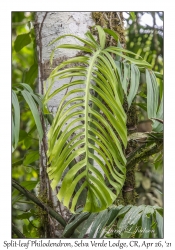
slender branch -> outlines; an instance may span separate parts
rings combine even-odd
[[[66,221],[56,212],[50,207],[42,202],[34,195],[19,184],[14,180],[12,180],[12,186],[25,195],[25,196],[31,200],[40,207],[44,210],[54,218],[64,227],[66,226]]]
[[[17,228],[12,222],[12,229],[13,233],[17,235],[19,239],[20,238],[26,238]]]
[[[155,154],[159,152],[163,149],[163,144],[157,144],[153,146],[152,147],[147,149],[147,147],[144,151],[144,149],[146,146],[147,145],[143,145],[136,150],[133,154],[132,156],[128,157],[128,161],[126,166],[127,170],[131,169],[133,167],[139,162],[147,157],[148,157]]]

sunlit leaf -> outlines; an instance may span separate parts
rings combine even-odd
[[[74,85],[73,89],[69,88],[66,94],[61,101],[57,112],[55,116],[48,134],[48,155],[50,167],[48,169],[48,174],[51,181],[51,186],[54,190],[60,180],[62,183],[57,196],[60,201],[74,213],[78,200],[83,190],[87,190],[86,200],[83,212],[97,212],[103,210],[111,205],[120,191],[125,179],[126,170],[125,168],[126,160],[124,156],[121,144],[116,136],[115,130],[126,148],[127,141],[126,116],[122,106],[122,96],[120,79],[114,60],[104,47],[105,43],[105,33],[101,27],[96,27],[99,33],[100,45],[96,45],[94,51],[88,48],[88,52],[93,51],[91,57],[81,56],[81,61],[85,62],[85,66],[72,66],[62,70],[62,68],[70,63],[74,63],[79,62],[79,57],[69,59],[58,66],[52,71],[49,78],[50,82],[44,98],[44,105],[50,99],[63,90]],[[82,76],[80,80],[74,80],[68,84],[62,86],[51,93],[52,88],[55,76],[59,79],[74,77],[72,76]],[[69,48],[78,49],[77,45],[63,44],[55,48]],[[115,190],[115,194],[108,188],[105,182],[105,177]],[[70,163],[81,156],[81,160],[68,169]],[[84,84],[84,88],[79,88],[79,84]],[[68,98],[75,93],[77,97]],[[104,114],[109,122],[107,122],[102,114]],[[76,191],[76,187],[80,184],[80,188]],[[86,50],[85,46],[79,49]],[[97,167],[92,163],[96,161]],[[77,135],[72,138],[72,134]]]

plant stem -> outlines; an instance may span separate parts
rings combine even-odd
[[[14,180],[12,180],[12,186],[22,193],[28,198],[31,200],[40,207],[44,210],[54,218],[64,227],[66,226],[66,221],[56,212],[50,207],[42,202],[34,195],[19,184]]]
[[[13,233],[17,235],[19,239],[20,238],[26,238],[17,228],[12,222],[12,229]]]

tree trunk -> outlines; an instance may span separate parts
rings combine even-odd
[[[57,66],[60,63],[65,60],[76,55],[79,51],[62,49],[56,51],[52,66],[50,64],[50,56],[53,46],[47,46],[54,39],[65,34],[73,34],[84,38],[84,34],[95,24],[111,29],[118,33],[122,46],[125,47],[125,37],[124,33],[122,12],[47,12],[36,12],[35,19],[35,26],[37,46],[39,70],[39,77],[38,81],[40,94],[44,94],[44,90],[43,84],[49,75],[53,67]],[[55,191],[51,190],[46,168],[47,168],[47,158],[46,154],[47,150],[47,142],[46,135],[48,127],[43,118],[41,117],[44,133],[44,137],[40,149],[41,153],[40,166],[40,191],[39,198],[51,206],[68,221],[70,217],[69,211],[57,199]],[[63,229],[57,222],[48,215],[43,215],[43,229],[41,232],[41,237],[46,238],[50,238],[61,237]],[[60,101],[65,93],[62,93],[57,96],[48,102],[49,111],[55,114]],[[64,38],[64,43],[75,43],[79,44],[75,38]],[[66,79],[55,83],[53,89],[57,88],[66,82]],[[108,45],[116,45],[113,39],[108,39]],[[62,40],[57,43],[62,44]],[[127,189],[125,186],[125,192]]]

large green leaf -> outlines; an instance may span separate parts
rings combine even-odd
[[[14,44],[14,48],[16,52],[19,52],[22,48],[31,43],[31,41],[32,41],[30,37],[30,33],[24,33],[26,34],[21,34],[17,36],[15,41]]]
[[[126,147],[127,141],[126,116],[121,103],[122,98],[120,93],[121,85],[115,62],[108,51],[104,49],[105,39],[105,32],[99,27],[97,27],[100,37],[100,43],[94,47],[89,48],[87,44],[84,47],[78,48],[88,52],[92,52],[91,56],[83,56],[74,58],[62,63],[53,70],[48,81],[50,84],[44,98],[45,105],[50,98],[67,88],[74,86],[74,88],[69,88],[62,100],[49,131],[48,136],[48,155],[50,167],[48,169],[48,174],[51,181],[51,185],[54,190],[61,180],[63,182],[57,196],[60,201],[74,213],[80,195],[83,190],[87,190],[86,202],[83,211],[96,212],[103,210],[111,205],[120,191],[124,183],[126,172],[125,166],[126,160],[123,153],[122,144]],[[81,79],[73,80],[68,84],[62,86],[51,93],[54,82],[54,77],[60,79],[75,77],[81,77]],[[77,45],[63,45],[56,46],[56,48],[65,48],[78,49]],[[85,66],[70,66],[70,63],[79,63],[80,57]],[[113,193],[106,183],[106,178],[115,191]],[[88,36],[89,41],[95,45],[92,37]],[[73,161],[77,162],[70,168],[69,166]],[[75,191],[78,185],[80,185],[79,191]],[[69,66],[68,68],[64,69],[65,66]],[[80,87],[82,83],[84,88]]]
[[[119,37],[112,31],[96,26],[99,37],[99,44],[90,32],[86,33],[87,40],[73,35],[64,35],[54,40],[51,44],[67,36],[73,36],[85,45],[63,44],[55,47],[51,56],[52,60],[55,50],[63,48],[81,50],[88,54],[84,56],[80,56],[67,60],[56,67],[51,73],[48,79],[47,89],[44,98],[44,105],[58,93],[67,89],[66,93],[63,97],[49,131],[48,136],[48,152],[49,163],[48,174],[51,181],[52,188],[55,189],[59,182],[63,182],[57,196],[60,201],[73,212],[76,210],[76,206],[83,191],[87,194],[83,212],[99,212],[110,206],[116,198],[120,191],[124,183],[126,172],[126,161],[123,151],[123,146],[126,147],[127,141],[126,116],[122,106],[125,91],[129,106],[130,106],[137,93],[140,80],[140,69],[147,68],[146,72],[147,80],[148,104],[151,98],[155,99],[155,104],[151,107],[147,105],[149,109],[149,114],[157,115],[158,103],[158,97],[156,77],[151,70],[151,65],[141,58],[135,59],[128,55],[136,56],[136,54],[122,48],[112,46],[105,49],[106,33],[112,35],[117,42]],[[68,79],[70,82],[53,91],[51,90],[56,79]],[[125,59],[123,62],[119,61],[115,62],[110,53]],[[106,184],[106,180],[112,187],[113,192]]]

